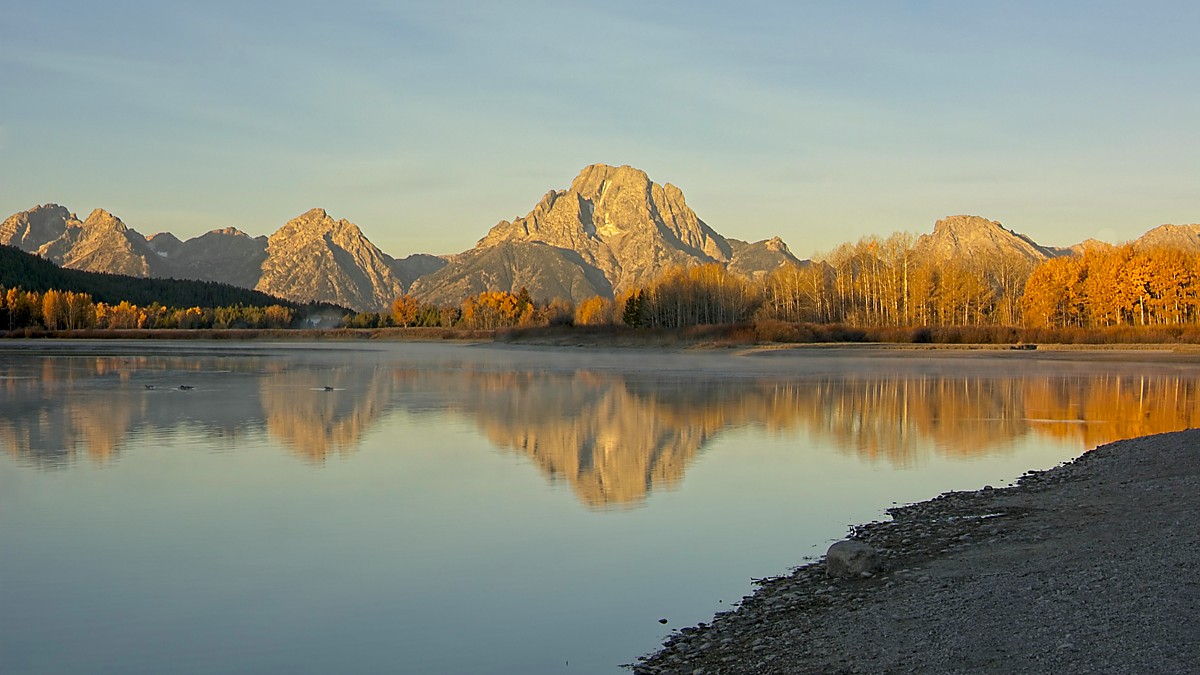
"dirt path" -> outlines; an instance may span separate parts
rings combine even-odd
[[[849,581],[826,578],[823,562],[797,569],[793,574],[764,582],[738,609],[674,634],[659,652],[634,665],[635,673],[728,673],[951,672],[1060,673],[1093,672],[1200,673],[1200,429],[1118,442],[1097,449],[1068,465],[1024,477],[1016,487],[947,494],[930,501],[892,510],[893,520],[857,527],[854,537],[877,548],[883,567],[873,578]]]

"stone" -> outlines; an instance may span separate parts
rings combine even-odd
[[[599,294],[606,297],[652,284],[666,269],[717,263],[747,278],[761,278],[782,264],[801,264],[779,238],[750,243],[726,239],[704,222],[687,204],[682,191],[674,185],[652,182],[645,172],[629,166],[616,167],[599,164],[586,167],[565,190],[550,190],[525,217],[498,222],[472,249],[455,256],[448,265],[414,281],[410,293],[422,301],[459,304],[463,297],[489,289],[515,292],[522,285],[536,298],[564,297],[579,302]]]
[[[1036,264],[1055,256],[1057,251],[1037,244],[1028,237],[1005,228],[998,222],[971,215],[954,215],[935,222],[933,233],[920,236],[916,244],[916,255],[922,259],[947,260],[970,259],[981,262],[989,262],[1008,259],[1024,260],[1031,264]]]
[[[365,237],[357,225],[345,220],[335,220],[322,209],[315,208],[291,220],[268,238],[265,258],[261,266],[261,275],[254,289],[299,302],[328,302],[359,311],[386,311],[394,299],[405,292],[403,285],[390,266],[390,258],[384,254]]]
[[[826,554],[826,572],[828,576],[837,578],[850,579],[864,578],[863,574],[872,575],[878,568],[878,558],[876,550],[869,545],[862,542],[847,540],[842,540],[831,545]]]

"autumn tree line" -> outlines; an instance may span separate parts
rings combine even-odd
[[[919,256],[913,234],[899,233],[886,238],[870,237],[840,246],[811,264],[782,266],[759,280],[750,280],[715,264],[670,269],[647,287],[626,290],[613,298],[594,296],[574,306],[564,300],[536,303],[524,289],[516,294],[492,290],[466,299],[458,308],[436,307],[406,296],[396,299],[390,316],[377,318],[377,325],[462,327],[488,329],[561,323],[586,326],[615,325],[661,328],[771,321],[798,324],[837,325],[860,328],[1016,327],[1054,329],[1192,325],[1200,323],[1200,255],[1170,248],[1096,247],[1081,255],[1057,257],[1039,263],[1019,255],[942,260]]]
[[[1035,326],[1066,327],[1157,326],[1193,325],[1200,322],[1200,254],[1165,248],[1142,250],[1127,245],[1111,250],[1089,250],[1082,256],[1051,259],[1034,269],[1028,279],[1022,305],[1026,323]]]
[[[702,324],[771,320],[791,323],[834,324],[864,328],[913,327],[1018,327],[1056,329],[1194,325],[1200,323],[1200,254],[1169,248],[1136,248],[1131,245],[1090,249],[1082,255],[1057,257],[1038,263],[1018,255],[944,260],[934,260],[916,255],[914,236],[903,232],[884,239],[872,237],[841,246],[812,264],[782,266],[756,283],[729,272],[717,264],[670,271],[649,287],[626,292],[613,300],[594,298],[581,302],[575,314],[576,324],[622,323],[635,326],[678,327]]]
[[[1082,255],[1059,257],[1036,263],[1018,255],[936,261],[917,254],[913,235],[900,233],[887,238],[869,237],[837,248],[810,264],[784,266],[753,281],[715,264],[670,269],[646,287],[628,289],[613,298],[593,297],[575,305],[563,299],[534,300],[525,288],[517,292],[487,291],[467,298],[457,306],[428,304],[406,294],[395,299],[389,311],[352,313],[343,316],[342,325],[350,328],[431,327],[486,330],[545,325],[626,326],[670,329],[712,324],[774,323],[861,328],[1022,327],[1029,329],[1106,329],[1115,327],[1190,326],[1200,324],[1200,254],[1166,248],[1091,248]],[[170,308],[156,303],[147,305],[95,302],[88,293],[52,290],[40,292],[0,287],[0,329],[159,328],[287,328],[297,323],[296,309],[280,305]]]
[[[97,329],[289,328],[293,323],[296,314],[292,308],[280,305],[259,306],[239,305],[210,308],[202,307],[172,308],[156,303],[141,307],[124,300],[115,304],[93,301],[92,296],[86,293],[51,289],[42,292],[0,287],[0,329],[14,330],[29,329],[62,330]]]

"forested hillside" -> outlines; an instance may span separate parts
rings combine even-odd
[[[62,268],[48,261],[10,246],[0,245],[0,286],[8,288],[18,287],[28,291],[42,292],[53,289],[89,294],[95,301],[114,304],[124,301],[137,305],[158,304],[171,307],[271,306],[276,305],[295,307],[294,303],[256,291],[219,283],[187,280],[143,278]]]

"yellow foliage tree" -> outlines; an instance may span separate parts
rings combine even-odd
[[[58,330],[67,328],[69,316],[69,308],[66,295],[59,291],[50,288],[42,296],[41,308],[42,322],[48,330]]]
[[[421,308],[420,302],[411,296],[406,294],[394,299],[391,308],[391,314],[393,322],[400,327],[416,326]]]
[[[614,301],[600,296],[595,296],[581,302],[576,309],[574,321],[576,325],[609,325],[613,323],[613,315]]]

